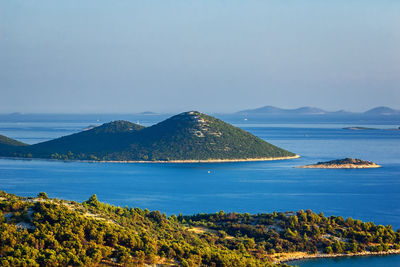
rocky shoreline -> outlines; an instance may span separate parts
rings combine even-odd
[[[357,165],[353,164],[335,165],[330,165],[316,164],[314,165],[307,165],[296,167],[299,168],[314,168],[333,169],[353,169],[372,168],[379,168],[383,166],[381,166],[376,164],[374,165]]]
[[[93,161],[93,162],[114,163],[214,163],[235,162],[248,162],[265,161],[282,160],[299,158],[301,156],[297,155],[295,156],[284,157],[264,158],[259,158],[237,159],[220,159],[198,160],[174,160],[164,161],[160,160],[152,161]]]
[[[111,160],[107,161],[99,160],[100,161],[94,160],[63,160],[57,159],[35,158],[30,158],[8,157],[0,157],[0,158],[18,160],[41,160],[56,161],[75,162],[98,163],[218,163],[241,162],[246,162],[269,161],[280,160],[293,159],[300,158],[299,154],[294,156],[282,157],[259,158],[236,159],[220,159],[198,160],[171,160],[165,161],[161,160],[149,161],[123,161]]]
[[[369,256],[380,256],[391,255],[400,254],[400,249],[389,249],[388,251],[376,252],[371,252],[367,251],[354,253],[344,254],[346,253],[328,254],[319,253],[315,254],[299,253],[295,255],[291,256],[290,255],[287,257],[283,256],[283,259],[278,259],[273,262],[276,263],[286,263],[298,260],[316,259],[321,258],[329,258],[348,257]]]

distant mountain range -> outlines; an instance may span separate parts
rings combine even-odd
[[[396,110],[388,107],[380,106],[382,107],[377,107],[369,110],[363,113],[363,114],[370,115],[400,115],[400,110]]]
[[[380,107],[373,108],[364,112],[359,113],[346,111],[345,110],[333,111],[333,112],[314,107],[302,107],[295,109],[284,109],[272,106],[266,106],[254,109],[249,109],[236,112],[236,114],[241,115],[334,115],[358,114],[378,116],[383,115],[400,115],[400,110],[396,110],[391,108],[382,106]]]
[[[145,127],[137,124],[122,120],[110,122],[97,127],[87,129],[78,133],[32,145],[27,145],[4,136],[0,136],[0,156],[27,158],[39,158],[69,160],[120,161],[191,161],[262,160],[276,158],[296,157],[297,155],[268,143],[246,131],[215,118],[195,111],[181,113],[150,127]]]
[[[101,122],[119,120],[152,121],[163,120],[171,116],[173,114],[165,113],[157,113],[149,111],[139,113],[111,114],[54,114],[18,113],[0,114],[0,121],[4,122],[45,121],[54,121],[58,122],[65,121],[72,121],[81,120]],[[344,110],[332,111],[328,111],[320,108],[307,106],[293,109],[286,109],[273,106],[265,106],[259,108],[242,110],[234,113],[213,113],[219,117],[228,118],[236,117],[237,115],[242,116],[252,115],[257,116],[269,115],[273,116],[278,115],[284,115],[287,117],[295,117],[300,115],[304,117],[319,117],[318,115],[344,116],[349,115],[371,117],[375,117],[382,116],[386,117],[395,116],[400,116],[400,110],[398,110],[383,106],[373,108],[364,112],[352,112]]]

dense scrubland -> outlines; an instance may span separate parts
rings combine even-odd
[[[138,266],[148,264],[161,264],[185,266],[278,266],[278,262],[294,252],[304,252],[311,255],[317,253],[322,254],[371,252],[386,251],[400,248],[400,232],[393,230],[391,226],[374,225],[373,223],[333,216],[327,217],[308,210],[295,212],[263,214],[252,215],[248,214],[218,212],[214,214],[201,214],[190,216],[167,216],[158,211],[150,211],[146,209],[113,206],[99,202],[95,194],[83,203],[48,198],[46,193],[41,193],[36,197],[22,197],[0,192],[0,266],[92,266],[96,265],[113,266]]]

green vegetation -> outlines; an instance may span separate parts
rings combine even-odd
[[[322,162],[318,162],[317,165],[344,165],[348,164],[359,165],[374,165],[376,164],[370,161],[366,161],[359,159],[347,158],[343,158],[345,159],[330,160],[332,161]]]
[[[5,136],[4,135],[0,135],[0,149],[3,148],[8,148],[14,146],[25,146],[28,145],[24,143],[13,139]]]
[[[89,200],[81,203],[48,198],[42,191],[37,198],[23,198],[0,191],[0,266],[94,266],[98,265],[109,266],[138,266],[157,263],[184,266],[273,266],[272,260],[278,252],[286,252],[301,251],[313,253],[319,250],[329,253],[372,251],[381,251],[400,248],[400,231],[394,232],[390,226],[378,226],[349,218],[319,215],[310,211],[293,213],[279,213],[254,215],[233,213],[202,214],[191,216],[173,215],[169,217],[157,211],[143,210],[139,208],[118,207],[100,203],[95,194]]]
[[[245,245],[249,248],[256,248],[262,251],[266,251],[272,254],[282,252],[294,252],[299,251],[311,253],[323,252],[328,254],[335,253],[354,253],[367,251],[374,252],[386,251],[390,249],[400,249],[400,229],[396,233],[389,224],[389,226],[375,225],[371,222],[364,222],[350,218],[345,219],[337,216],[324,217],[323,213],[319,214],[314,213],[310,210],[305,211],[301,210],[296,213],[295,212],[264,214],[255,215],[232,213],[226,214],[222,212],[215,214],[205,214],[190,216],[185,216],[181,219],[193,226],[200,226],[215,230],[238,238],[237,246]]]
[[[44,199],[48,199],[47,193],[43,192],[40,192],[37,197],[40,198]]]
[[[338,169],[343,168],[350,169],[371,168],[380,168],[381,166],[375,163],[370,161],[366,161],[359,159],[347,158],[343,158],[345,159],[330,160],[332,161],[323,162],[319,162],[315,164],[300,166],[297,168],[325,168]]]
[[[0,135],[0,156],[10,156],[16,151],[20,151],[24,149],[24,148],[28,146],[27,144],[20,142],[11,138],[9,138],[3,135]],[[22,156],[27,158],[32,156],[32,154],[28,152],[27,153],[23,153]]]
[[[199,235],[190,231],[174,216],[168,217],[158,211],[151,212],[137,208],[123,208],[104,204],[98,201],[95,195],[82,204],[54,199],[32,198],[23,198],[0,192],[0,266],[92,266],[99,264],[117,266],[134,266],[155,263],[167,263],[184,266],[197,266],[201,264],[209,266],[271,266],[268,261],[253,256],[251,251],[245,251],[234,250],[224,245],[224,240],[213,234]]]
[[[197,112],[187,112],[172,117],[148,128],[125,121],[115,121],[86,131],[25,147],[12,147],[5,151],[0,151],[0,155],[14,157],[26,157],[60,159],[64,160],[147,161],[192,160],[231,159],[264,158],[270,158],[295,156],[295,154],[272,145],[249,133],[213,117]]]

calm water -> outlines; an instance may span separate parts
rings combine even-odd
[[[320,266],[329,267],[333,266],[350,267],[356,267],[354,266],[361,267],[400,267],[400,255],[390,255],[388,256],[376,256],[354,257],[337,258],[323,259],[316,259],[304,261],[296,261],[289,264],[296,265],[302,267],[316,267]]]
[[[369,221],[373,221],[378,224],[391,224],[396,229],[400,228],[400,131],[386,130],[367,130],[357,131],[340,129],[345,125],[272,125],[255,124],[239,126],[266,140],[303,156],[296,160],[244,163],[190,164],[133,164],[60,162],[41,160],[14,160],[0,159],[0,189],[23,196],[32,196],[43,190],[51,197],[83,201],[95,193],[101,201],[122,206],[131,206],[159,210],[168,214],[186,214],[215,212],[220,210],[252,213],[309,209],[329,215],[337,215]],[[31,143],[41,141],[75,132],[88,125],[88,121],[71,123],[34,123],[26,124],[0,123],[0,133]],[[292,167],[344,157],[354,157],[375,161],[384,167],[378,169],[340,170],[296,169]],[[344,266],[396,266],[400,261],[400,255],[391,257],[375,257],[316,260],[296,263],[301,266],[328,266],[339,263]]]

